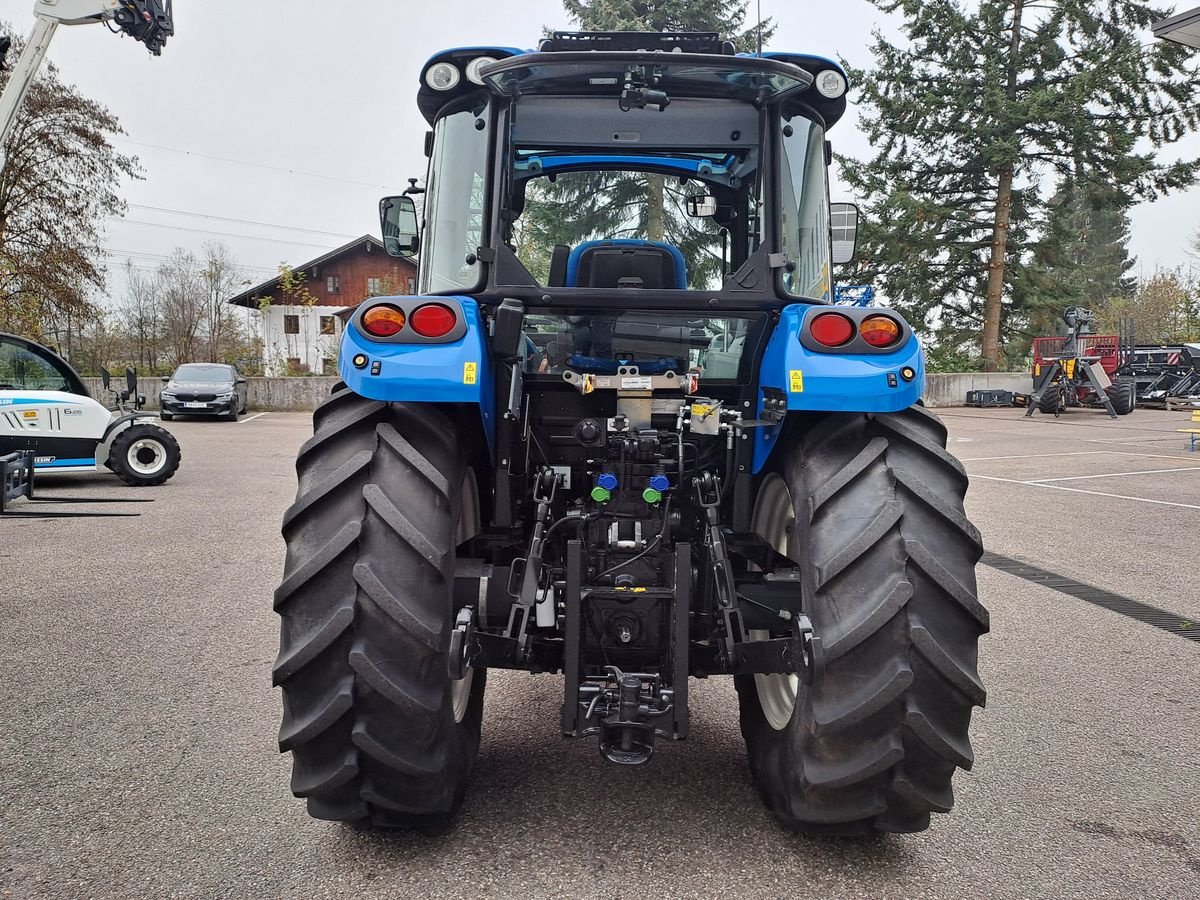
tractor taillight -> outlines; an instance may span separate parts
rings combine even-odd
[[[380,304],[369,309],[361,315],[361,323],[364,330],[371,336],[383,338],[394,336],[404,328],[406,320],[403,311],[396,307],[385,304]]]
[[[432,338],[442,337],[451,332],[457,325],[457,315],[452,309],[445,305],[436,303],[422,305],[411,313],[409,323],[412,330],[423,337]]]
[[[846,316],[838,313],[822,313],[814,318],[810,327],[810,333],[815,341],[826,347],[838,347],[847,343],[854,337],[855,329],[853,321]]]
[[[873,347],[884,348],[894,344],[901,338],[901,327],[896,321],[887,316],[877,315],[864,319],[859,327],[860,333],[864,341]]]

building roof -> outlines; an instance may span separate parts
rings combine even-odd
[[[1155,23],[1153,27],[1153,33],[1156,38],[1169,40],[1195,48],[1200,49],[1200,7],[1196,7]]]
[[[385,252],[384,243],[370,235],[364,235],[305,263],[292,267],[295,272],[318,267],[335,260],[344,255],[364,247]],[[229,299],[227,303],[247,307],[257,307],[256,297],[274,290],[279,286],[282,276],[276,276]]]

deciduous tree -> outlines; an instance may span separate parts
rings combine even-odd
[[[104,254],[101,244],[104,219],[124,212],[124,204],[116,192],[122,180],[140,177],[136,158],[117,152],[111,138],[123,133],[118,121],[105,107],[83,95],[77,88],[62,81],[54,64],[47,64],[30,90],[6,145],[8,163],[0,174],[0,328],[49,337],[69,350],[71,330],[97,314],[91,297],[104,287]],[[12,59],[20,52],[20,41],[14,41]]]

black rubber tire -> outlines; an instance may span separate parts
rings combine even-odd
[[[180,448],[174,436],[157,425],[147,424],[134,424],[117,434],[110,447],[106,466],[127,484],[138,487],[160,485],[172,477],[178,468],[181,458]],[[129,457],[132,446],[140,440],[156,441],[164,455],[164,464],[152,473],[148,474],[137,471],[130,463]]]
[[[1042,394],[1039,397],[1037,405],[1040,412],[1044,414],[1058,414],[1060,411],[1060,396],[1062,392],[1061,388],[1049,385],[1044,385]]]
[[[969,770],[974,760],[967,735],[973,706],[985,703],[986,694],[977,672],[977,638],[988,630],[989,615],[976,598],[975,567],[982,553],[981,538],[962,511],[968,476],[945,448],[946,430],[933,414],[914,406],[901,413],[885,415],[833,414],[790,427],[777,452],[776,468],[788,488],[795,518],[788,541],[788,555],[802,565],[806,607],[827,654],[824,678],[815,688],[799,685],[790,720],[779,731],[766,720],[753,676],[737,676],[742,728],[756,785],[772,814],[787,828],[812,833],[853,835],[927,829],[931,812],[948,812],[954,800],[950,781],[957,766]]]
[[[476,671],[461,721],[455,721],[446,656],[454,614],[452,594],[456,535],[467,474],[461,441],[452,422],[433,407],[369,401],[343,388],[314,412],[314,435],[301,449],[297,462],[299,485],[296,501],[284,516],[283,533],[287,545],[284,578],[275,595],[275,608],[282,618],[280,654],[273,670],[273,683],[283,688],[283,719],[278,746],[293,758],[292,792],[306,799],[309,813],[316,818],[403,828],[438,828],[450,821],[462,803],[479,746],[485,671]]]
[[[1110,400],[1116,413],[1120,416],[1127,415],[1135,409],[1137,400],[1137,389],[1136,380],[1127,376],[1121,376],[1107,391]]]

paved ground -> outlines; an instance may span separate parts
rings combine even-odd
[[[280,516],[294,493],[292,459],[308,428],[305,415],[268,414],[239,424],[175,422],[186,460],[178,476],[144,504],[113,507],[143,513],[139,518],[0,522],[0,896],[33,897],[818,897],[1200,897],[1200,710],[1200,645],[987,567],[980,569],[981,597],[991,609],[993,630],[982,646],[982,672],[991,694],[973,729],[977,768],[956,778],[958,807],[924,834],[850,843],[799,838],[780,831],[763,811],[749,781],[731,686],[716,679],[695,687],[693,739],[662,748],[653,766],[629,772],[601,765],[593,740],[565,742],[556,735],[559,679],[511,674],[490,678],[477,780],[457,831],[443,838],[372,834],[309,819],[287,791],[289,762],[274,751],[280,700],[268,683],[278,635],[269,599],[281,569]],[[1200,455],[1183,451],[1182,415],[1143,411],[1114,423],[1095,411],[1025,421],[1019,411],[947,410],[953,447],[974,476],[968,505],[990,549],[1200,620],[1195,544],[1200,524]],[[116,481],[92,478],[63,484],[62,493],[129,496]]]

